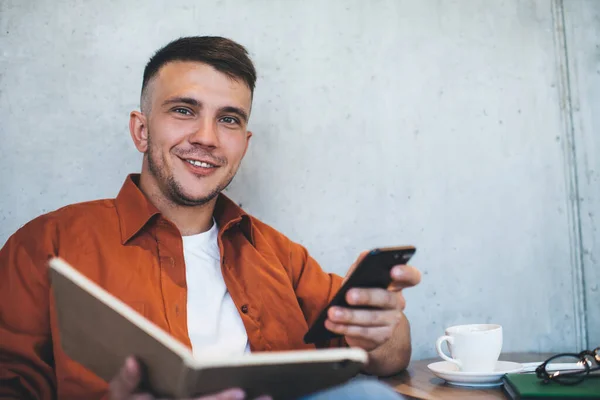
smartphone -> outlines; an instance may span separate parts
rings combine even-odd
[[[387,289],[392,281],[391,274],[392,267],[396,265],[407,264],[416,251],[416,247],[411,246],[380,248],[371,250],[362,260],[336,294],[332,300],[321,312],[319,316],[310,328],[304,337],[304,343],[314,343],[329,340],[342,335],[329,331],[324,325],[327,318],[327,312],[330,307],[334,306],[338,306],[350,308],[368,308],[370,307],[349,305],[346,301],[346,293],[352,288],[378,288]]]

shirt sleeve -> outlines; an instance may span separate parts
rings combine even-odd
[[[39,223],[33,222],[25,226],[10,237],[0,252],[0,397],[47,399],[55,398],[56,385],[53,364],[53,356],[49,320],[49,285],[46,270],[47,259],[52,255],[53,243],[52,235],[45,235]]]
[[[308,325],[310,327],[318,317],[321,311],[328,305],[342,285],[343,279],[340,275],[325,272],[320,266],[315,259],[311,257],[303,246],[292,242],[290,252],[290,264],[292,271],[294,289],[300,305]],[[325,343],[317,343],[317,347],[346,347],[347,343],[343,338],[331,340]]]

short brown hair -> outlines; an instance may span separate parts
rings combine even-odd
[[[195,36],[176,39],[160,49],[153,55],[145,66],[141,94],[143,104],[144,93],[149,81],[157,74],[161,67],[170,62],[177,61],[193,61],[207,64],[234,79],[243,81],[248,87],[253,95],[256,81],[256,71],[246,49],[241,45],[229,39],[216,36]]]

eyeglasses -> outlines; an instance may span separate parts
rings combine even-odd
[[[574,385],[581,382],[593,371],[600,371],[600,346],[592,351],[588,350],[577,353],[564,353],[553,356],[537,367],[535,371],[538,378],[542,379],[544,383],[555,382],[564,385]]]

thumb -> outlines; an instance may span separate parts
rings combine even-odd
[[[140,383],[141,375],[140,368],[136,360],[132,357],[128,357],[117,375],[111,381],[109,386],[110,400],[120,400],[127,399],[136,389]]]

